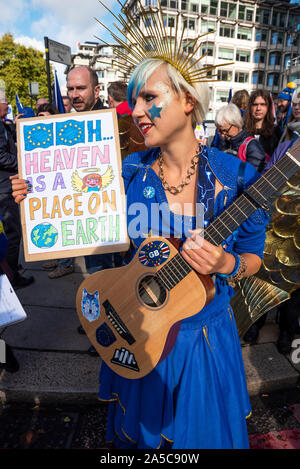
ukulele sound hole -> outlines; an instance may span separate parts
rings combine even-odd
[[[147,306],[152,307],[157,307],[162,305],[166,299],[167,293],[165,289],[161,284],[158,278],[150,275],[143,278],[140,283],[138,289],[139,295],[141,299]]]

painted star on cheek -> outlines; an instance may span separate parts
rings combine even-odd
[[[162,107],[157,107],[154,103],[153,105],[149,111],[149,113],[151,117],[152,121],[155,118],[161,118],[160,112],[161,114]]]

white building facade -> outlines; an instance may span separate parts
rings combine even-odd
[[[208,54],[202,61],[204,65],[229,63],[218,70],[218,82],[210,83],[211,91],[211,104],[207,119],[213,119],[217,110],[227,102],[230,90],[233,95],[235,91],[245,89],[249,92],[257,88],[263,88],[269,90],[275,98],[292,76],[291,67],[300,55],[300,6],[292,3],[288,0],[279,1],[269,0],[238,0],[234,1],[208,0],[161,0],[165,24],[168,34],[174,34],[175,19],[178,14],[179,33],[184,24],[185,29],[185,45],[191,39],[206,32],[210,32],[203,40],[203,44],[197,54]],[[100,93],[104,102],[107,100],[107,87],[109,83],[121,79],[121,75],[113,64],[114,55],[112,47],[121,47],[114,44],[108,45],[101,45],[87,42],[79,45],[78,51],[73,57],[73,65],[89,65],[97,71],[101,90]],[[135,14],[140,27],[144,27],[140,19],[140,9],[138,0],[127,0],[123,8],[128,9]],[[140,0],[146,11],[150,7],[155,8],[158,0]]]
[[[218,82],[210,84],[212,93],[210,111],[206,119],[213,119],[218,108],[227,102],[230,90],[233,95],[236,90],[245,89],[249,92],[257,88],[269,89],[275,98],[287,82],[287,70],[291,61],[300,55],[300,5],[290,4],[290,1],[252,0],[223,1],[219,0],[161,0],[166,27],[171,35],[174,30],[175,19],[178,14],[179,34],[181,27],[185,26],[185,38],[190,39],[207,32],[212,31],[203,41],[203,45],[199,51],[199,55],[207,52],[208,56],[203,59],[202,63],[215,65],[228,62],[228,66],[221,67],[218,72]],[[127,0],[123,8],[133,10],[139,19],[140,10],[137,0]],[[157,6],[157,0],[141,0],[145,9]]]

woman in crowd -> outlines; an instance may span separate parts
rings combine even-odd
[[[230,153],[236,156],[240,159],[249,162],[255,167],[257,171],[261,172],[265,165],[265,152],[257,140],[252,137],[252,139],[244,128],[243,130],[243,120],[239,108],[234,104],[230,103],[220,108],[216,115],[215,121],[216,127],[220,137],[219,139],[218,148],[226,153]]]
[[[248,134],[256,137],[266,153],[266,159],[269,160],[278,144],[281,136],[281,130],[275,123],[273,111],[273,105],[270,92],[265,90],[256,90],[251,93],[244,118],[244,127]]]
[[[234,104],[239,108],[242,115],[243,117],[244,115],[248,105],[249,98],[249,94],[247,90],[245,89],[241,89],[243,90],[239,90],[234,93],[230,102],[233,104]]]
[[[128,209],[134,204],[144,204],[150,215],[152,204],[167,204],[170,222],[169,227],[171,234],[176,234],[174,226],[180,223],[191,230],[190,237],[180,234],[183,243],[181,253],[186,262],[199,273],[215,277],[215,297],[197,314],[182,320],[174,348],[149,374],[139,379],[126,379],[113,372],[104,362],[101,367],[99,399],[109,402],[107,437],[117,448],[160,448],[165,447],[186,449],[215,448],[248,448],[246,417],[251,413],[239,338],[230,304],[232,289],[226,281],[230,278],[234,281],[258,271],[263,253],[267,215],[260,208],[226,240],[226,245],[215,245],[199,236],[195,229],[198,216],[196,210],[200,203],[204,208],[204,223],[208,224],[222,212],[236,197],[240,162],[236,157],[199,145],[194,134],[195,126],[203,121],[209,102],[209,89],[206,83],[193,81],[167,61],[153,57],[142,60],[132,73],[128,87],[128,100],[135,122],[143,136],[148,150],[129,155],[123,162],[123,176],[127,197]],[[132,240],[131,258],[144,239],[141,235],[132,233],[130,228],[134,215],[128,210],[128,233]],[[245,163],[244,185],[249,187],[259,176],[253,166]],[[24,199],[25,180],[13,179],[13,193],[17,202]],[[157,235],[160,231],[153,220],[144,220],[146,231]],[[159,225],[161,227],[163,214],[159,212]],[[195,65],[190,69],[196,71]]]

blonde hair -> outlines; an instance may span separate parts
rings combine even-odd
[[[196,83],[192,86],[187,82],[177,69],[167,62],[161,59],[155,58],[150,58],[145,60],[135,68],[129,80],[127,97],[130,108],[134,107],[132,100],[134,97],[138,95],[140,89],[144,87],[146,82],[155,70],[165,64],[168,77],[174,90],[179,94],[187,91],[196,101],[192,114],[192,125],[194,129],[197,124],[202,124],[209,107],[210,96],[210,92],[207,82],[202,82]]]

